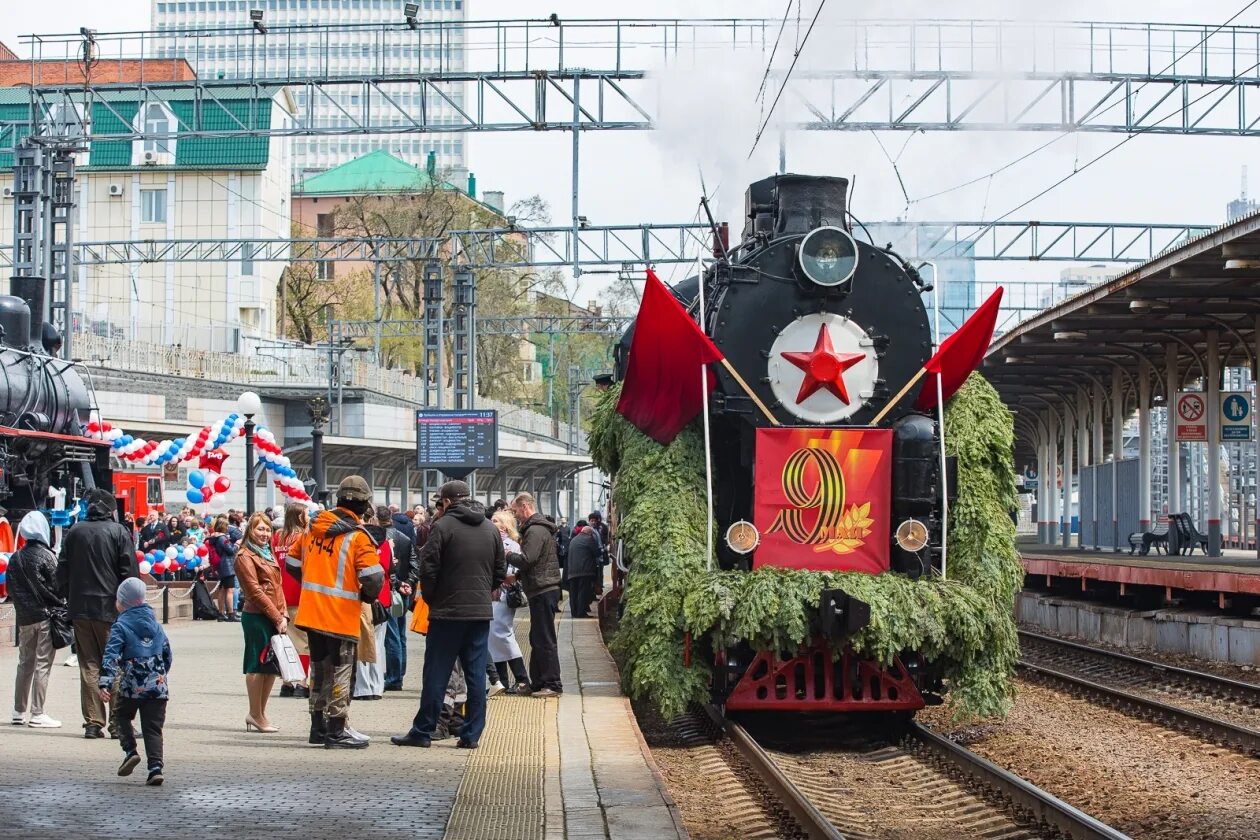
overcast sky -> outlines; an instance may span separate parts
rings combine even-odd
[[[777,165],[777,136],[766,136],[751,162],[744,162],[760,112],[754,96],[763,64],[719,55],[706,70],[658,73],[656,88],[672,108],[668,126],[661,132],[586,132],[581,139],[582,213],[597,223],[669,222],[691,220],[700,191],[698,171],[703,170],[710,190],[720,185],[716,204],[735,229],[747,180],[772,173]],[[1225,204],[1239,192],[1240,169],[1260,140],[1223,137],[1185,138],[1147,135],[1136,139],[1020,212],[1012,218],[1220,223]],[[891,167],[871,133],[817,132],[788,135],[787,169],[808,174],[859,175],[853,211],[866,221],[907,214],[914,219],[991,219],[1016,206],[1118,141],[1117,134],[1073,134],[990,180],[908,208]],[[899,158],[901,176],[910,197],[924,196],[984,174],[1055,136],[1044,133],[966,133],[914,135],[899,133],[881,134],[884,145]],[[467,135],[470,165],[482,189],[503,189],[510,201],[537,192],[550,201],[556,221],[568,221],[571,137],[560,133]],[[948,5],[950,16],[1031,20],[1051,8],[1057,20],[1146,20],[1218,25],[1249,4],[1244,0],[1201,0],[1197,3],[1120,0],[1050,4],[1017,0],[999,3],[956,0]],[[787,1],[639,0],[631,4],[577,0],[466,0],[470,18],[600,16],[687,17],[780,17]],[[55,0],[33,3],[4,0],[5,14],[0,17],[0,39],[17,48],[20,33],[73,31],[84,25],[104,31],[149,27],[150,0]],[[862,16],[891,17],[940,14],[940,3],[863,3]],[[1061,265],[985,266],[985,277],[1054,279]],[[806,62],[817,66],[853,58],[832,55],[822,42],[806,50]],[[1239,16],[1235,24],[1260,26],[1259,3]],[[831,0],[827,16],[848,15],[852,5]],[[1260,192],[1260,166],[1253,166],[1253,193]],[[801,0],[806,21],[818,0]],[[776,65],[785,66],[791,55],[781,52]]]

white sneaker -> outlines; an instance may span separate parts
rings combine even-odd
[[[26,714],[15,710],[12,713],[11,724],[15,726],[21,726],[26,724]]]
[[[66,667],[78,667],[78,660],[77,655],[72,653],[62,664]]]
[[[370,743],[371,737],[365,734],[361,733],[354,729],[347,723],[344,729],[345,733],[353,738],[365,741]]]
[[[494,683],[489,686],[487,690],[487,698],[492,697],[504,691],[504,687],[499,683]]]
[[[52,718],[46,714],[41,714],[32,717],[27,724],[31,728],[59,728],[63,725],[61,722]]]

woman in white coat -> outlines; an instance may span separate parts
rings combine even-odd
[[[507,604],[506,592],[515,581],[516,569],[509,565],[507,578],[502,586],[494,592],[489,640],[489,653],[502,686],[507,686],[510,674],[516,683],[510,688],[506,688],[506,693],[526,695],[530,693],[530,682],[524,660],[514,632],[514,618],[516,610]],[[494,513],[492,520],[499,530],[504,542],[505,553],[520,553],[519,537],[514,516],[507,510]]]

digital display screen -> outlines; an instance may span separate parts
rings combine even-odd
[[[422,469],[455,470],[494,469],[498,467],[497,434],[497,412],[493,410],[448,410],[422,409],[416,411],[417,447],[418,467]]]

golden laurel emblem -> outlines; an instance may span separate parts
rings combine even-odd
[[[849,554],[863,546],[871,531],[870,503],[854,504],[845,509],[845,480],[840,464],[835,455],[826,449],[803,448],[795,451],[785,461],[781,477],[782,492],[793,507],[779,511],[767,532],[781,531],[794,543],[813,546],[816,552],[831,551],[838,554]],[[812,465],[818,473],[818,481],[811,491],[805,487],[806,469]],[[818,512],[812,526],[806,526],[804,511]]]

